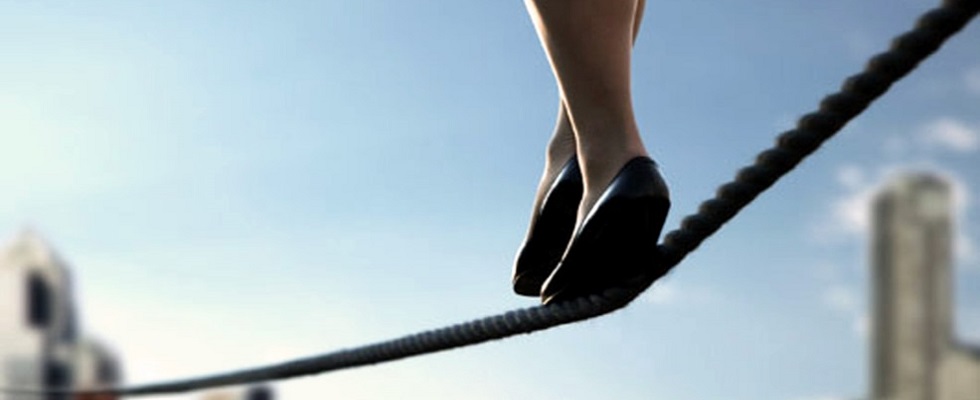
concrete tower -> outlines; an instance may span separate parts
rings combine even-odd
[[[913,174],[900,177],[887,186],[875,200],[872,244],[873,286],[872,398],[878,400],[980,400],[980,363],[975,353],[966,350],[955,342],[952,309],[952,273],[953,213],[951,187],[944,179],[927,174]]]

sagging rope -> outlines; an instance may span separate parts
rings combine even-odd
[[[796,128],[779,135],[774,146],[760,153],[753,164],[740,170],[734,180],[721,186],[713,198],[702,203],[696,213],[685,218],[680,228],[669,233],[659,247],[661,255],[658,265],[654,265],[647,274],[621,287],[609,289],[601,294],[546,306],[531,307],[350,349],[249,369],[174,381],[92,391],[2,389],[1,392],[27,394],[61,393],[130,396],[169,394],[236,384],[247,384],[278,380],[374,364],[476,344],[524,333],[528,333],[599,316],[624,307],[682,260],[755,198],[817,149],[899,80],[940,47],[947,39],[960,30],[980,11],[980,0],[946,0],[942,5],[922,15],[913,29],[895,38],[889,50],[873,57],[862,72],[847,79],[839,91],[824,98],[817,111],[805,115],[798,120]]]

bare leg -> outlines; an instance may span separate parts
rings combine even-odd
[[[577,144],[576,135],[564,96],[560,97],[556,126],[546,152],[546,164],[539,185],[533,208],[533,210],[538,210],[545,194],[561,169],[576,152]],[[587,154],[581,161],[586,171],[586,180],[587,190],[585,199],[579,213],[581,219],[613,176],[603,177],[609,173],[603,173],[603,167],[616,168],[618,157],[605,163],[595,163],[595,158],[608,157],[604,154]],[[561,4],[551,5],[549,1],[528,1],[527,6],[533,17],[546,50],[549,54],[553,67],[557,66],[551,57],[546,40],[556,40],[546,38],[547,32],[540,14],[538,3],[545,3],[543,7],[562,8]],[[635,42],[641,23],[645,0],[633,0],[634,5],[629,28],[631,43]],[[589,26],[581,26],[582,32],[588,32]],[[596,129],[586,130],[586,135],[593,134]],[[628,71],[627,69],[626,93],[628,97]],[[594,193],[590,196],[589,187],[595,188]],[[582,2],[578,0],[572,0],[568,3]],[[618,163],[621,167],[625,160]],[[575,21],[566,21],[574,25]],[[595,150],[604,150],[604,146]],[[628,53],[626,63],[628,69]],[[575,7],[583,6],[568,4]],[[635,127],[635,122],[631,124]]]
[[[630,85],[631,48],[636,27],[634,23],[641,6],[637,0],[525,0],[558,82],[575,136],[577,152],[583,173],[585,190],[579,210],[577,224],[581,221],[618,171],[630,158],[646,155],[633,112]]]

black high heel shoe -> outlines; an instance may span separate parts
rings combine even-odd
[[[559,264],[542,286],[540,294],[544,304],[601,292],[605,289],[624,283],[640,275],[655,263],[657,255],[657,242],[670,207],[669,192],[655,162],[647,157],[636,157],[625,164],[590,211],[572,241]]]
[[[552,272],[561,259],[573,231],[575,222],[577,209],[583,193],[583,183],[577,159],[573,156],[565,165],[556,177],[533,218],[527,235],[516,256],[512,280],[513,289],[516,294],[528,296],[539,296],[543,282]]]

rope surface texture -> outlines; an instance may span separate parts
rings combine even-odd
[[[760,153],[753,164],[740,170],[732,181],[720,186],[714,198],[703,202],[696,213],[685,218],[680,228],[668,233],[659,248],[661,255],[659,263],[652,266],[648,273],[623,287],[608,289],[604,293],[561,303],[520,309],[480,319],[367,345],[265,366],[174,381],[92,391],[59,391],[2,389],[10,393],[44,393],[113,394],[119,396],[155,395],[182,392],[229,385],[255,383],[284,379],[379,363],[481,343],[514,335],[542,330],[599,316],[624,307],[682,260],[755,198],[817,149],[899,80],[940,47],[944,41],[963,28],[980,11],[980,0],[947,0],[940,6],[922,15],[913,29],[894,39],[889,50],[870,58],[863,72],[846,79],[839,91],[824,98],[820,103],[819,109],[800,118],[795,128],[779,135],[774,146]]]

